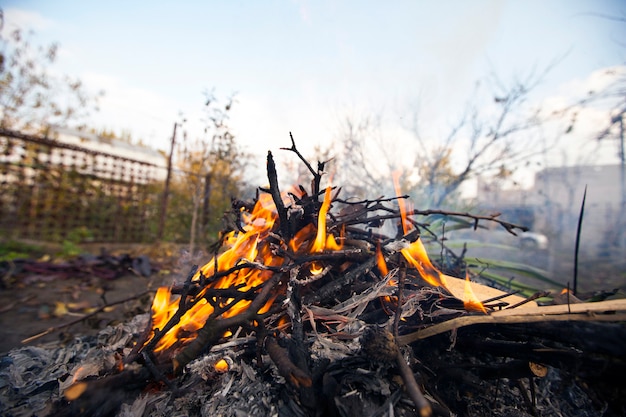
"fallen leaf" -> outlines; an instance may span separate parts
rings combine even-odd
[[[61,317],[68,314],[68,309],[65,303],[56,301],[58,302],[55,302],[55,306],[54,310],[52,314],[57,317]]]

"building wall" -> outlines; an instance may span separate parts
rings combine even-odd
[[[585,187],[587,185],[587,193],[583,226],[583,237],[588,250],[600,249],[604,245],[626,247],[626,237],[624,231],[626,227],[625,211],[621,208],[623,195],[623,186],[620,173],[621,165],[606,165],[604,166],[580,166],[547,168],[536,174],[533,187],[529,189],[506,190],[490,189],[486,184],[479,184],[478,199],[481,205],[489,204],[496,208],[503,205],[510,206],[533,207],[536,213],[534,229],[567,246],[568,242],[574,243],[579,215]]]

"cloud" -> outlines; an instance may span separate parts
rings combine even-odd
[[[11,30],[19,28],[21,29],[28,30],[42,31],[54,26],[55,22],[54,21],[43,16],[37,12],[15,8],[8,8],[4,10],[4,19],[8,29]]]
[[[589,92],[600,93],[605,92],[619,81],[623,85],[626,74],[626,66],[621,65],[598,69],[590,73],[587,77],[569,80],[559,86],[557,93],[542,100],[541,105],[543,117],[547,122],[545,130],[547,134],[559,139],[559,143],[550,153],[549,165],[594,164],[613,164],[617,162],[614,141],[606,141],[598,142],[598,136],[608,125],[611,118],[611,113],[618,100],[624,97],[613,97],[613,99],[592,100],[586,103],[581,102],[589,97]]]
[[[626,76],[626,65],[617,65],[598,69],[592,72],[586,77],[582,79],[578,78],[567,81],[560,85],[556,94],[545,99],[543,108],[550,110],[558,110],[577,102],[587,97],[590,92],[597,93],[602,92],[613,85],[616,81],[623,80]]]
[[[311,20],[310,5],[308,1],[304,0],[295,0],[293,3],[297,5],[300,18],[301,18],[302,22],[308,25],[311,25]]]
[[[127,85],[124,80],[100,73],[90,72],[81,75],[81,79],[90,91],[104,91],[105,95],[99,102],[100,111],[94,114],[92,118],[97,127],[111,129],[119,133],[126,131],[131,132],[134,139],[140,139],[150,146],[157,149],[168,149],[173,124],[176,120],[181,106],[172,100],[155,92]]]

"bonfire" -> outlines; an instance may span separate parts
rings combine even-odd
[[[197,415],[420,415],[470,415],[478,409],[463,395],[483,389],[496,399],[499,386],[479,388],[484,381],[511,381],[518,385],[517,405],[536,416],[545,404],[537,400],[537,379],[549,379],[550,369],[569,369],[572,380],[584,385],[601,378],[606,386],[626,368],[621,349],[608,353],[598,344],[569,340],[567,336],[554,334],[555,323],[576,323],[572,335],[590,330],[585,324],[592,323],[595,334],[618,330],[623,335],[626,305],[620,300],[591,303],[540,306],[534,301],[545,293],[527,297],[476,283],[461,258],[445,273],[430,258],[425,243],[438,240],[417,218],[431,214],[468,218],[477,226],[486,221],[497,223],[511,233],[526,229],[493,216],[478,216],[467,213],[412,209],[396,182],[396,197],[356,201],[341,198],[341,188],[324,182],[324,163],[319,162],[316,170],[299,152],[292,138],[291,152],[295,152],[312,175],[310,190],[298,185],[285,194],[280,191],[272,152],[267,153],[268,188],[260,188],[253,202],[233,200],[230,228],[223,232],[211,258],[202,266],[194,266],[182,282],[156,290],[150,315],[141,332],[116,351],[115,362],[90,373],[76,367],[62,384],[53,408],[55,415],[165,415],[156,398],[171,404],[192,390],[208,392]],[[594,397],[592,407],[621,413],[625,404],[612,397],[624,392],[623,383],[616,383],[606,398]],[[252,394],[244,382],[260,391]],[[250,400],[241,402],[244,391]]]

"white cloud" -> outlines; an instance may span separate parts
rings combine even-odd
[[[54,25],[54,21],[44,17],[37,12],[14,8],[8,8],[4,10],[4,16],[6,27],[10,30],[18,28],[25,30],[33,30],[38,31],[48,29]]]
[[[604,90],[621,77],[626,76],[626,66],[622,65],[618,65],[616,66],[602,68],[592,72],[588,77],[582,80],[578,79],[564,85],[563,90],[566,94],[582,96],[590,92],[598,92]]]
[[[100,111],[94,114],[92,118],[96,127],[112,129],[118,133],[125,131],[130,131],[134,139],[141,139],[148,145],[157,149],[169,149],[169,141],[171,137],[173,123],[177,121],[179,106],[171,100],[155,92],[130,86],[120,79],[107,75],[96,73],[84,73],[81,78],[87,88],[91,91],[105,91],[105,96],[99,100]]]
[[[585,103],[580,102],[587,98],[589,92],[603,92],[614,83],[626,76],[626,66],[614,66],[596,70],[583,79],[574,79],[562,84],[555,95],[545,98],[541,103],[543,117],[548,120],[545,130],[546,135],[559,138],[559,144],[549,152],[548,164],[553,166],[579,164],[612,164],[617,163],[615,141],[603,141],[599,143],[597,139],[600,132],[608,126],[615,100],[595,100]],[[572,129],[568,134],[564,133],[570,125]]]

